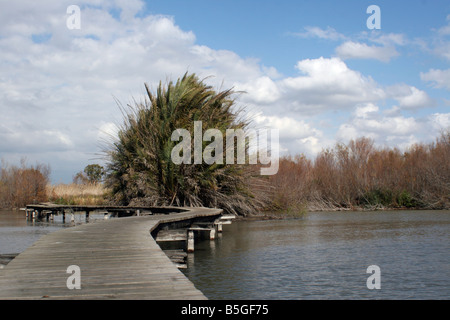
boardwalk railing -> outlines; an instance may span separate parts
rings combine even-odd
[[[0,299],[171,299],[207,299],[204,295],[192,284],[162,250],[155,240],[161,231],[186,225],[187,239],[192,231],[208,221],[218,229],[218,222],[225,222],[229,217],[222,218],[222,209],[194,208],[184,208],[172,214],[156,214],[97,221],[63,229],[44,236],[10,262],[4,269],[0,270]],[[72,284],[79,281],[79,289]]]
[[[50,203],[46,203],[42,204],[38,204],[28,205],[24,208],[22,210],[26,211],[26,215],[27,219],[31,220],[35,219],[40,220],[45,218],[47,221],[52,220],[54,216],[62,215],[64,222],[66,214],[72,214],[72,218],[74,213],[85,213],[86,221],[88,221],[90,213],[94,211],[101,211],[105,213],[105,218],[110,216],[115,217],[135,216],[155,214],[166,214],[184,212],[190,209],[186,208],[174,207],[155,207],[133,206],[109,206],[105,205],[101,206],[97,205],[61,205]]]

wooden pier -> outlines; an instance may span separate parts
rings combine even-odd
[[[44,236],[10,262],[5,268],[0,270],[0,299],[133,299],[194,300],[206,298],[184,275],[163,251],[156,241],[175,234],[184,234],[179,230],[185,230],[184,235],[177,239],[186,242],[186,251],[194,250],[193,244],[188,244],[195,232],[218,232],[218,226],[231,220],[233,216],[222,216],[222,209],[194,208],[146,208],[151,214],[97,221],[63,229]],[[80,288],[70,288],[69,281],[76,272],[72,270],[73,266],[79,270],[78,277]],[[172,253],[173,258],[182,260],[187,253],[176,250]],[[128,208],[128,210],[144,210],[145,208]]]
[[[62,215],[63,222],[66,220],[66,214],[71,214],[73,219],[74,214],[80,214],[84,213],[86,221],[89,221],[90,213],[94,211],[98,212],[100,211],[105,214],[105,219],[111,217],[117,217],[136,216],[158,214],[166,214],[182,212],[185,210],[177,207],[153,207],[131,206],[109,206],[79,205],[59,205],[51,203],[46,203],[42,204],[38,204],[28,205],[24,208],[20,209],[26,211],[26,216],[28,220],[41,220],[45,218],[47,221],[52,220],[54,216]]]

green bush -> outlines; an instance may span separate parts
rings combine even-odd
[[[390,206],[393,204],[394,196],[392,191],[390,190],[376,189],[368,192],[358,199],[359,204],[365,206],[375,206],[379,205],[386,206]]]
[[[417,201],[410,193],[406,191],[402,191],[398,196],[397,201],[398,205],[401,207],[411,208],[419,206]]]
[[[177,129],[187,129],[193,138],[194,121],[202,121],[203,129],[219,129],[225,137],[226,129],[247,129],[248,122],[239,118],[235,108],[232,90],[217,92],[194,76],[186,74],[175,83],[171,82],[166,86],[160,84],[155,95],[146,84],[147,98],[143,103],[136,103],[127,110],[122,110],[124,114],[124,122],[118,133],[118,139],[105,149],[109,162],[106,169],[107,174],[105,184],[112,192],[112,203],[124,205],[162,205],[218,207],[229,213],[245,215],[255,213],[260,207],[260,203],[252,192],[251,184],[259,179],[254,173],[254,166],[221,164],[175,164],[171,158],[171,152],[177,143],[171,140],[172,134]],[[202,153],[207,144],[203,142]],[[225,138],[222,144],[226,145]]]

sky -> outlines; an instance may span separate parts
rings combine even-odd
[[[74,175],[89,164],[98,163],[103,164],[102,151],[115,134],[123,118],[117,102],[126,105],[144,99],[146,82],[154,91],[160,82],[175,81],[186,72],[195,73],[208,84],[219,90],[232,88],[238,93],[236,101],[260,127],[279,129],[281,155],[303,154],[311,158],[324,149],[362,137],[372,138],[377,146],[404,150],[415,143],[434,141],[442,131],[450,128],[450,0],[346,0],[342,1],[322,0],[239,0],[150,0],[34,1],[28,0],[12,1],[0,0],[0,158],[10,164],[19,164],[22,158],[30,164],[50,164],[52,183],[70,183]],[[370,5],[376,5],[380,11],[367,11]],[[79,12],[72,10],[71,5],[78,6]]]

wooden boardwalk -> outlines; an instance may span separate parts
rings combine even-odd
[[[223,210],[196,208],[185,212],[166,215],[158,215],[120,218],[94,222],[63,229],[49,234],[43,237],[9,263],[4,269],[0,270],[0,299],[135,299],[194,300],[206,298],[167,257],[150,234],[159,224],[220,215]],[[66,271],[71,264],[80,267],[80,277],[81,289],[68,289],[67,280],[72,274]]]

